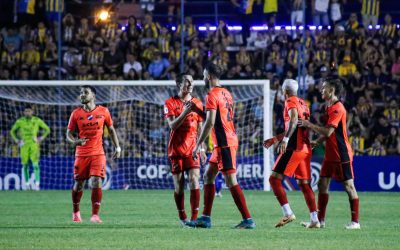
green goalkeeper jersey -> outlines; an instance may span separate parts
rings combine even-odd
[[[30,143],[36,143],[35,140],[37,138],[39,130],[42,129],[43,131],[42,137],[44,138],[45,137],[50,133],[50,129],[44,121],[37,117],[33,116],[31,118],[23,117],[19,118],[13,125],[11,130],[11,134],[12,138],[16,141],[18,140],[22,140],[25,144]]]

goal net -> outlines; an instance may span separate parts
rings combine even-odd
[[[96,103],[107,106],[111,114],[123,149],[121,158],[114,161],[110,158],[113,148],[107,130],[104,134],[104,146],[107,156],[107,176],[104,182],[104,188],[121,189],[125,188],[142,189],[165,189],[174,188],[167,156],[169,129],[163,114],[164,101],[178,92],[173,81],[139,81],[135,82],[121,81],[114,82],[92,81],[65,81],[47,82],[25,81],[2,81],[0,85],[0,190],[24,189],[33,183],[34,175],[31,165],[28,184],[24,181],[18,145],[11,139],[10,130],[15,121],[23,115],[23,110],[28,104],[33,107],[34,115],[42,119],[50,128],[51,132],[41,144],[40,164],[41,189],[71,189],[73,181],[74,148],[66,142],[65,135],[69,117],[73,109],[81,105],[79,101],[79,86],[86,85],[96,86]],[[239,149],[237,153],[237,174],[240,185],[245,189],[269,190],[268,179],[273,161],[273,155],[262,147],[262,140],[272,135],[272,110],[274,95],[270,92],[269,82],[265,80],[242,80],[240,81],[222,81],[222,84],[230,90],[234,97],[234,122],[239,141]],[[195,81],[194,95],[204,102],[206,92],[203,81]],[[206,165],[200,170],[204,172]]]

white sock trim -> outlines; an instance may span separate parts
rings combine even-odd
[[[289,203],[286,204],[285,204],[281,207],[282,209],[282,211],[284,216],[288,216],[292,214],[293,214],[293,212],[290,207]]]

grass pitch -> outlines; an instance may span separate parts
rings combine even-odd
[[[302,194],[298,192],[289,192],[288,197],[296,216],[297,220],[280,229],[275,229],[274,225],[281,216],[281,210],[272,192],[245,191],[246,198],[253,217],[257,225],[256,230],[238,230],[230,229],[241,219],[229,192],[224,189],[222,198],[215,198],[212,221],[214,226],[210,229],[193,229],[183,228],[179,225],[172,190],[154,190],[104,191],[101,212],[102,224],[93,225],[89,222],[91,209],[90,190],[85,190],[81,205],[81,212],[84,222],[80,224],[72,224],[71,219],[71,191],[18,191],[0,192],[0,249],[399,249],[400,225],[399,213],[400,209],[400,195],[396,193],[360,193],[360,216],[361,230],[346,231],[343,226],[350,221],[349,205],[346,193],[331,192],[327,213],[327,229],[305,229],[300,226],[300,221],[310,219]],[[189,193],[186,191],[186,210],[190,215]],[[201,213],[203,200],[201,196],[200,209]]]

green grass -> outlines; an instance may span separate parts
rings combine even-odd
[[[360,218],[362,227],[361,231],[346,231],[343,226],[350,221],[349,205],[347,197],[344,193],[331,193],[327,214],[327,228],[318,230],[304,229],[298,223],[309,218],[305,203],[300,192],[289,192],[288,197],[297,217],[296,221],[280,229],[275,229],[274,225],[281,216],[281,210],[273,194],[269,192],[245,191],[249,207],[258,227],[254,230],[235,230],[230,228],[240,221],[240,216],[228,191],[223,191],[224,197],[215,199],[213,211],[213,229],[189,229],[180,227],[171,190],[163,191],[104,191],[101,212],[101,217],[104,223],[100,225],[89,224],[91,207],[89,190],[85,190],[81,206],[81,211],[84,222],[78,225],[71,222],[71,208],[70,191],[20,191],[0,192],[0,249],[399,249],[400,223],[399,217],[400,199],[398,193],[360,193]],[[190,214],[189,196],[186,192],[186,209]]]

